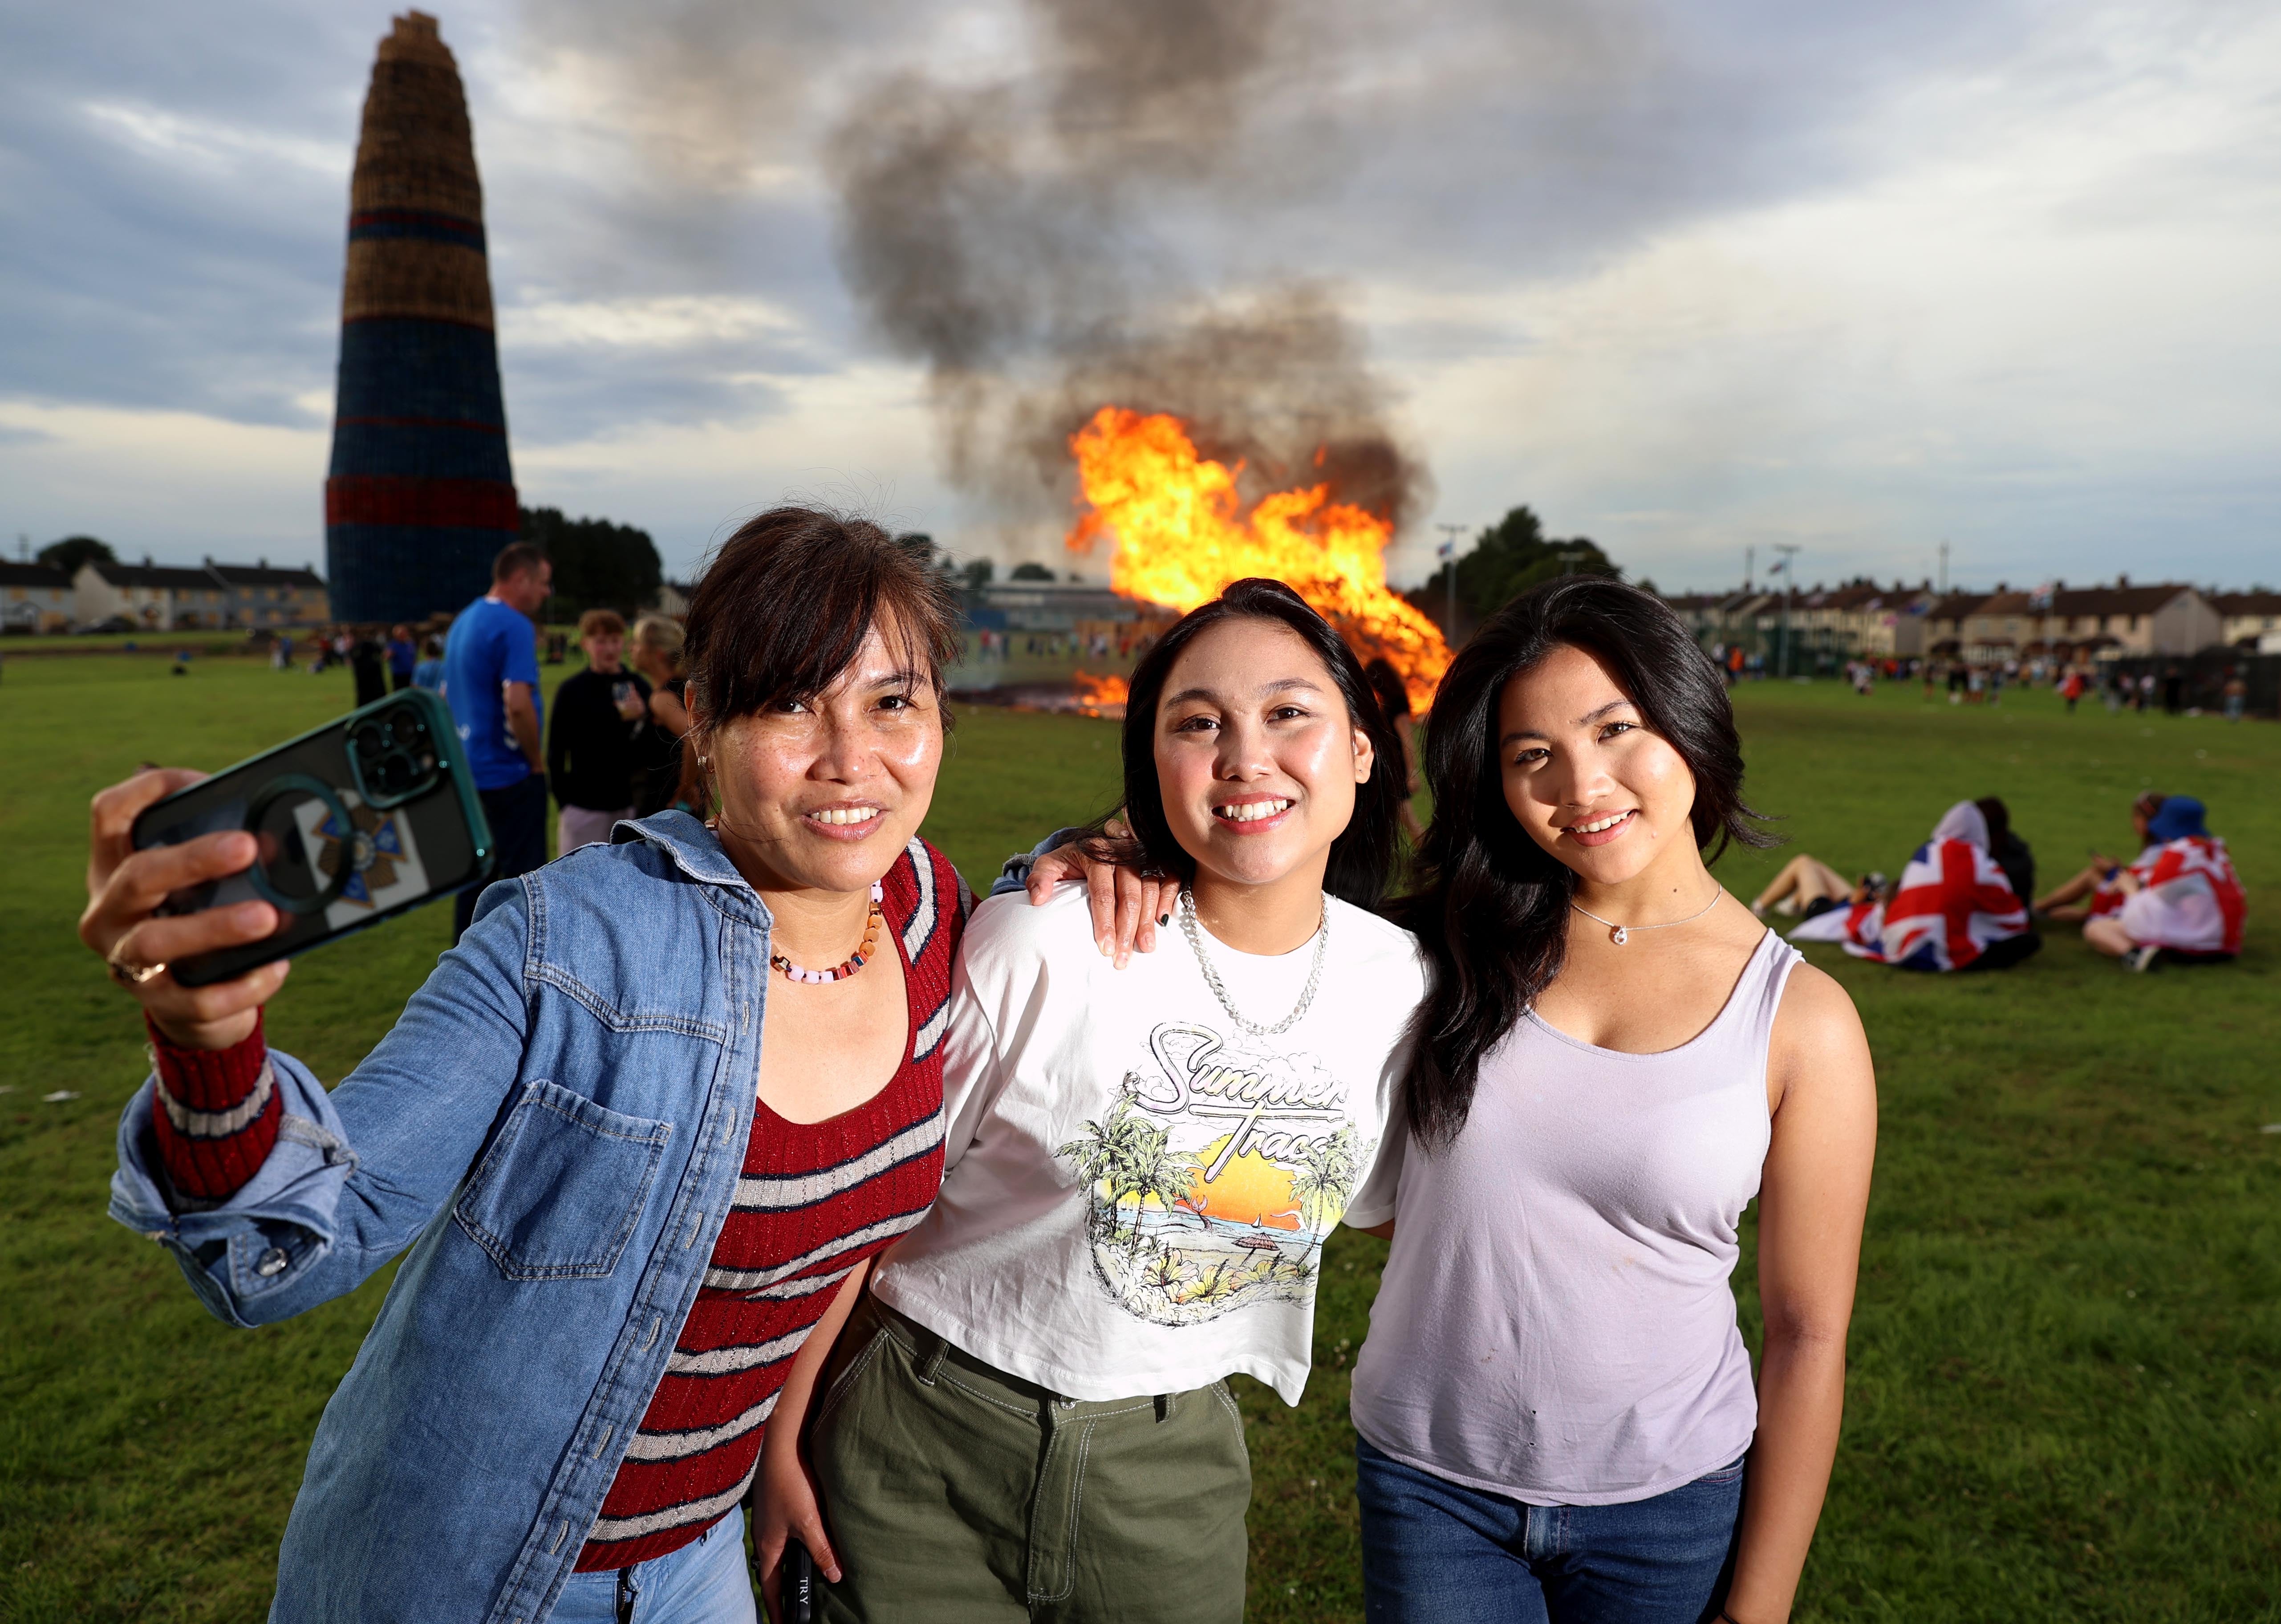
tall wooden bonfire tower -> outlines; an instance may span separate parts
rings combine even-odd
[[[459,609],[487,589],[491,560],[519,529],[498,364],[480,188],[461,81],[434,18],[415,11],[394,19],[393,32],[380,42],[364,111],[352,189],[334,444],[325,499],[331,612],[344,622],[398,622]]]

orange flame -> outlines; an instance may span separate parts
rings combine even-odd
[[[1094,676],[1080,670],[1073,673],[1072,681],[1080,709],[1086,715],[1101,717],[1109,708],[1121,708],[1127,702],[1130,686],[1125,677],[1113,674]]]
[[[1452,657],[1438,626],[1386,585],[1383,551],[1391,538],[1391,525],[1361,508],[1331,501],[1326,483],[1280,491],[1264,497],[1243,519],[1235,482],[1241,468],[1201,457],[1179,419],[1105,406],[1071,440],[1088,509],[1065,538],[1071,551],[1084,552],[1104,535],[1114,538],[1111,585],[1120,595],[1185,611],[1212,599],[1232,582],[1251,576],[1283,580],[1335,626],[1363,661],[1383,655],[1403,677],[1415,710],[1425,710]]]

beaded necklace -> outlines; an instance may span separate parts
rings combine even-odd
[[[873,955],[883,923],[883,883],[876,882],[871,885],[870,908],[865,933],[857,950],[849,958],[832,969],[818,971],[803,969],[792,963],[785,955],[770,952],[769,964],[793,982],[821,984],[843,980],[854,975]]]

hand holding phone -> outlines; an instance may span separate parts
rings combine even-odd
[[[479,880],[491,863],[491,839],[448,711],[432,693],[404,690],[213,776],[179,770],[148,770],[97,797],[90,838],[89,906],[81,923],[81,940],[100,953],[170,1040],[197,1048],[228,1048],[251,1032],[258,1009],[285,978],[280,961]]]
[[[817,1570],[807,1546],[795,1535],[787,1539],[780,1562],[778,1624],[814,1624]]]
[[[78,927],[82,942],[102,956],[167,1039],[189,1048],[229,1048],[251,1033],[259,1011],[286,979],[290,961],[268,962],[234,979],[194,988],[181,985],[166,965],[262,942],[278,929],[279,910],[258,899],[180,916],[163,916],[159,911],[170,895],[244,871],[256,855],[256,841],[244,831],[223,831],[163,848],[136,852],[130,834],[136,817],[151,804],[204,780],[206,775],[189,770],[151,769],[100,793],[92,803],[88,903]]]

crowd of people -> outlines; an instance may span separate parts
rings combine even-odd
[[[1045,840],[978,909],[923,832],[943,753],[955,609],[935,578],[875,526],[786,508],[740,530],[692,595],[681,652],[684,802],[484,888],[464,932],[371,1055],[332,1090],[263,1034],[282,964],[205,988],[175,985],[167,961],[264,937],[259,908],[159,914],[165,894],[251,860],[246,835],[134,852],[134,816],[195,774],[147,771],[97,797],[83,936],[141,1005],[156,1065],[122,1120],[113,1215],[168,1249],[206,1306],[230,1325],[271,1324],[339,1295],[407,1252],[364,1348],[323,1412],[279,1556],[279,1616],[749,1621],[746,1522],[771,1606],[789,1541],[815,1557],[821,1619],[1238,1620],[1244,1608],[1250,1462],[1227,1376],[1246,1372],[1295,1403],[1308,1379],[1323,1240],[1341,1222],[1391,1236],[1391,1254],[1353,1378],[1363,1583],[1372,1618],[1774,1621],[1788,1615],[1838,1446],[1846,1338],[1875,1135],[1872,1063],[1846,994],[1722,888],[1708,866],[1729,844],[1761,845],[1725,684],[1659,599],[1597,576],[1547,582],[1488,620],[1452,663],[1417,752],[1435,808],[1407,894],[1389,896],[1411,762],[1390,708],[1333,627],[1279,583],[1243,581],[1171,627],[1133,673],[1117,816]],[[545,570],[504,557],[491,592],[452,625],[444,684],[492,802],[544,779],[530,622]],[[589,617],[587,674],[560,772],[612,814],[641,688],[611,660],[623,625]],[[1765,1336],[1754,1372],[1731,1285],[1751,1201]]]
[[[1921,971],[2009,969],[2034,955],[2043,944],[2037,924],[2079,925],[2085,942],[2130,971],[2229,962],[2240,953],[2246,899],[2223,840],[2209,833],[2200,799],[2149,793],[2132,801],[2130,819],[2139,850],[2128,862],[2094,853],[2087,867],[2038,898],[2031,848],[2011,829],[2008,808],[1995,796],[1956,804],[1947,811],[1894,881],[1874,870],[1849,882],[1839,870],[1805,853],[1793,857],[1751,903],[1752,912],[1798,916],[1790,940],[1836,942],[1854,955]]]

